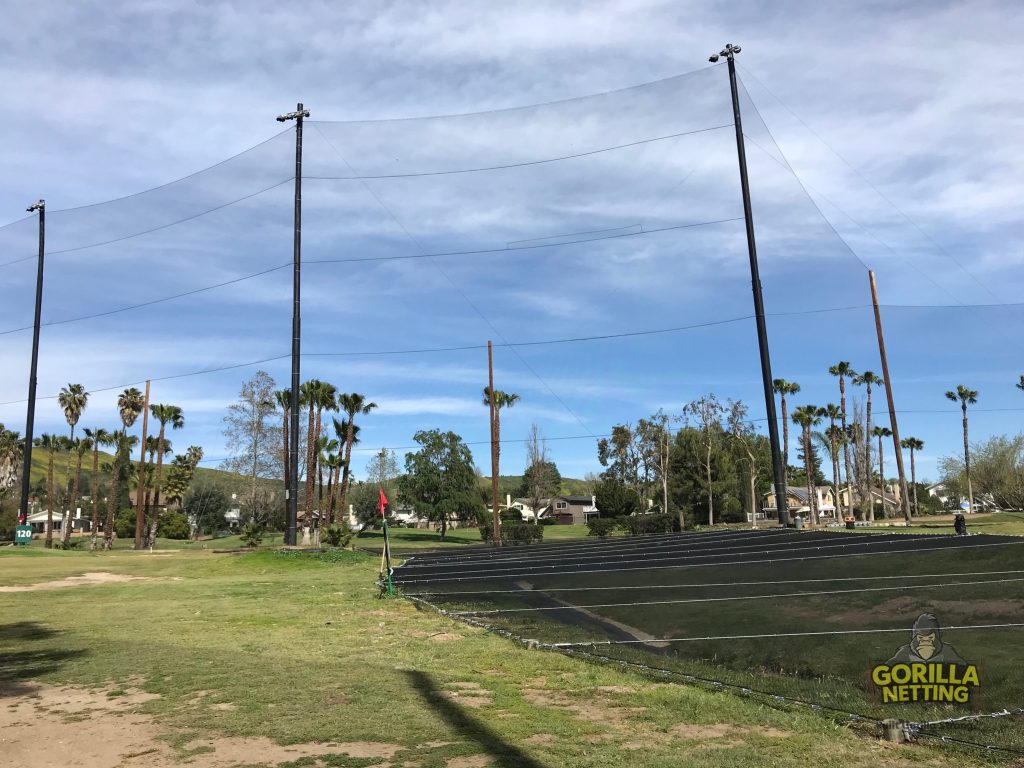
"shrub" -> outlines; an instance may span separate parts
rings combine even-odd
[[[524,522],[522,514],[518,509],[512,508],[499,511],[499,518],[502,523],[520,523]]]
[[[263,528],[255,523],[249,522],[242,527],[240,533],[240,537],[243,544],[247,547],[258,547],[262,540],[263,534]]]
[[[598,518],[589,519],[586,524],[588,528],[588,536],[596,536],[600,538],[606,538],[614,531],[617,525],[617,521],[609,518]]]
[[[540,525],[548,526],[557,524],[557,520],[550,517],[546,517],[539,520]]]
[[[516,545],[527,544],[543,541],[543,526],[526,523],[507,523],[501,526],[501,540],[503,544]],[[490,542],[492,538],[491,526],[483,525],[480,529],[481,539],[486,542]]]
[[[187,517],[183,514],[179,512],[166,512],[160,516],[157,525],[157,536],[164,538],[178,540],[184,540],[189,537],[191,530]]]
[[[130,507],[116,511],[114,523],[114,529],[116,536],[120,539],[129,539],[134,538],[136,525],[136,511]]]
[[[616,522],[621,529],[629,535],[664,534],[672,532],[676,519],[673,515],[661,513],[651,514],[619,518]]]
[[[322,532],[322,539],[329,547],[346,547],[351,541],[353,534],[347,525],[341,524],[333,524],[326,527]]]

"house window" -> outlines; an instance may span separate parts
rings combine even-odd
[[[568,503],[563,501],[558,501],[555,505],[555,510],[563,510],[568,509]]]

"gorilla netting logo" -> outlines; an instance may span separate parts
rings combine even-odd
[[[883,703],[909,703],[915,702],[968,704],[980,686],[978,668],[964,659],[953,646],[943,641],[939,622],[934,615],[926,613],[920,615],[914,623],[910,642],[900,647],[891,659],[872,668],[872,682],[880,689]]]

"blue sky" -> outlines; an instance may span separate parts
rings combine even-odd
[[[350,355],[496,343],[496,384],[523,397],[503,420],[504,438],[522,438],[536,421],[564,475],[598,471],[594,435],[709,392],[747,401],[755,418],[763,415],[726,73],[706,60],[727,41],[739,43],[745,120],[774,373],[803,385],[796,402],[822,404],[838,398],[827,367],[840,359],[879,372],[865,266],[878,272],[886,328],[901,430],[926,441],[918,472],[933,477],[937,459],[959,450],[960,414],[942,393],[962,382],[982,392],[971,426],[974,438],[1021,430],[1024,394],[1012,386],[1023,371],[1024,306],[978,306],[1020,302],[1024,285],[1019,201],[1024,195],[1024,96],[1020,90],[1024,12],[1014,3],[865,3],[825,9],[814,3],[712,5],[680,2],[486,3],[184,4],[158,1],[121,5],[23,6],[8,10],[0,37],[0,77],[7,107],[0,170],[0,263],[33,256],[36,223],[23,209],[40,196],[49,202],[45,322],[122,308],[276,267],[291,260],[292,134],[272,119],[301,100],[310,108],[304,172],[304,345],[305,357],[302,372],[366,394],[381,407],[363,422],[363,448],[407,447],[418,428],[452,428],[471,442],[486,441],[485,350]],[[148,308],[46,327],[41,340],[40,397],[73,380],[93,390],[288,354],[291,276],[286,269]],[[226,455],[220,431],[224,408],[254,367],[153,382],[153,401],[182,405],[187,425],[174,444],[201,443],[212,460]],[[0,422],[23,429],[30,333],[0,334]],[[0,269],[0,332],[30,324],[34,265],[30,259]],[[499,345],[708,324],[712,326],[618,339],[510,348]],[[81,425],[112,425],[116,419],[115,390],[95,393]],[[37,432],[67,429],[54,399],[39,401]],[[520,472],[525,452],[514,442],[503,449],[503,472]],[[284,385],[287,359],[261,365]],[[485,445],[473,446],[478,465],[487,465]]]

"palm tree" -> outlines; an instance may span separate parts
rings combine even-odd
[[[62,540],[65,545],[69,542],[73,524],[73,517],[77,510],[80,489],[82,465],[84,457],[91,449],[91,441],[87,438],[80,438],[68,441],[71,449],[75,456],[75,472],[71,489],[68,519],[66,523],[62,524]]]
[[[783,446],[784,462],[787,476],[789,470],[788,455],[789,431],[788,424],[789,422],[787,404],[787,395],[794,395],[800,392],[801,386],[795,382],[790,382],[781,378],[773,379],[773,389],[776,394],[780,395],[781,407],[781,412],[783,427]]]
[[[892,431],[887,427],[876,426],[871,433],[878,439],[880,482],[881,486],[883,517],[888,517],[885,495],[886,485],[884,467],[883,438],[892,436]]]
[[[811,404],[796,409],[792,415],[793,422],[801,426],[803,434],[802,439],[805,469],[807,480],[808,503],[810,508],[810,526],[816,525],[817,520],[817,501],[814,486],[814,476],[812,463],[811,440],[812,428],[820,423],[822,418],[819,409]]]
[[[351,480],[351,455],[354,444],[357,427],[355,421],[357,415],[366,415],[379,406],[373,402],[367,402],[365,396],[359,393],[349,393],[338,396],[338,403],[340,410],[346,414],[346,430],[344,442],[344,455],[342,469],[342,478],[340,488],[340,513],[347,516],[347,496]]]
[[[872,490],[872,477],[871,444],[870,437],[873,433],[871,417],[872,413],[872,386],[882,386],[885,382],[871,371],[865,371],[864,373],[856,376],[851,380],[854,385],[866,387],[866,398],[865,445],[866,484],[864,489],[870,501],[869,506],[869,520],[874,522],[874,498]]]
[[[182,409],[178,406],[163,404],[150,405],[150,412],[160,423],[156,449],[156,469],[154,483],[153,511],[148,527],[146,538],[150,546],[154,543],[159,511],[163,457],[165,453],[165,434],[168,423],[174,431],[183,428],[185,423]],[[149,512],[147,508],[145,517],[150,518]]]
[[[317,379],[311,379],[301,385],[300,396],[307,406],[309,419],[307,438],[306,482],[304,510],[307,524],[312,528],[312,510],[317,474],[317,455],[315,448],[320,435],[322,414],[324,410],[332,411],[336,409],[336,388],[330,384]]]
[[[322,434],[317,443],[318,487],[318,507],[322,520],[324,516],[324,505],[323,501],[324,491],[323,469],[328,458],[334,456],[340,445],[339,441]],[[328,466],[328,477],[327,490],[329,505],[331,501],[333,471],[333,466]],[[333,524],[333,520],[328,514],[327,525]]]
[[[117,405],[120,417],[124,427],[123,432],[133,425],[137,418],[141,413],[145,405],[144,396],[137,388],[132,387],[124,390],[118,397]]]
[[[337,498],[337,480],[342,464],[342,454],[331,452],[322,457],[321,461],[321,465],[326,468],[328,477],[327,486],[328,505],[327,524],[332,526],[335,522],[335,514]],[[336,440],[331,440],[336,446],[341,444]]]
[[[62,438],[48,433],[44,433],[34,440],[35,446],[47,451],[47,477],[46,481],[47,497],[47,520],[45,538],[45,548],[52,548],[53,520],[53,507],[56,502],[54,483],[54,453],[62,448]]]
[[[837,427],[836,421],[841,418],[841,411],[837,405],[830,403],[819,410],[819,416],[829,419],[830,426],[826,432],[826,436],[833,467],[833,483],[834,487],[837,518],[841,516],[841,505],[839,495],[839,446],[844,443],[844,434],[841,428]]]
[[[912,479],[913,493],[913,510],[914,516],[918,514],[915,452],[924,448],[924,442],[915,437],[907,437],[901,441],[901,446],[910,451]]]
[[[107,443],[114,447],[115,457],[112,469],[110,492],[108,498],[106,522],[104,528],[104,548],[108,550],[112,547],[115,515],[119,505],[120,483],[128,463],[132,449],[139,443],[139,438],[135,436],[129,436],[123,431],[119,433],[113,433]]]
[[[96,545],[98,518],[99,475],[99,446],[108,444],[111,434],[102,428],[85,429],[86,438],[93,452],[93,457],[90,492],[92,504],[91,535],[91,550],[95,551]]]
[[[968,434],[968,405],[977,404],[978,391],[969,389],[963,385],[959,385],[955,391],[947,391],[945,394],[948,399],[954,402],[960,401],[963,417],[962,423],[963,427],[965,467],[968,490],[969,513],[974,511],[974,503],[972,483],[971,479]]]
[[[283,426],[282,430],[283,446],[283,466],[284,486],[286,490],[290,489],[290,460],[289,429],[291,398],[291,390],[287,388],[275,391],[274,396],[275,404],[282,409],[283,417]],[[287,497],[285,498],[286,512],[285,516],[287,519]]]
[[[58,396],[58,401],[63,410],[66,420],[70,427],[70,440],[74,442],[74,433],[75,427],[88,403],[89,393],[85,391],[84,386],[80,384],[69,384],[63,388]]]
[[[848,361],[841,361],[829,368],[829,373],[839,378],[841,424],[844,435],[849,435],[847,423],[847,413],[845,395],[845,383],[847,378],[851,379],[858,376]],[[849,439],[844,444],[844,467],[850,508],[852,512],[853,505],[852,470],[849,445]]]

